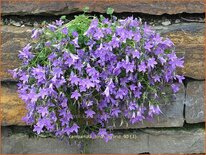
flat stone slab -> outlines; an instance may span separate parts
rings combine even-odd
[[[204,153],[204,127],[193,126],[188,128],[177,128],[153,129],[146,129],[129,131],[115,132],[112,140],[107,143],[105,143],[102,139],[98,138],[92,141],[90,138],[86,139],[85,144],[87,144],[85,153],[94,154],[108,154],[112,153],[119,154],[123,153],[126,154],[132,154],[143,153],[147,152],[151,154],[157,153],[161,154],[165,153],[174,153],[178,154],[189,153]],[[80,149],[75,145],[70,145],[65,141],[61,141],[57,139],[51,138],[41,138],[33,137],[29,138],[28,135],[22,134],[13,134],[9,135],[3,134],[2,139],[2,153],[6,153],[11,154],[13,153],[18,154],[29,154],[33,153],[37,154],[41,153],[56,154],[80,153]]]
[[[198,128],[193,125],[195,127],[192,129],[183,128],[171,129],[164,129],[160,130],[146,129],[145,131],[148,135],[149,133],[149,151],[151,154],[155,154],[159,153],[164,154],[169,153],[173,154],[186,153],[192,154],[193,153],[204,153],[204,148],[205,144],[204,143],[205,141],[204,128]]]
[[[9,83],[5,84],[1,84],[1,116],[2,114],[1,123],[2,126],[13,125],[24,125],[26,124],[22,121],[22,117],[25,116],[27,111],[26,110],[24,102],[18,97],[17,91],[17,87],[13,84],[8,84]]]
[[[7,71],[10,69],[13,69],[17,67],[21,64],[21,62],[18,58],[19,50],[23,50],[21,49],[31,40],[31,36],[32,28],[30,27],[24,27],[6,26],[2,26],[2,46],[2,62],[1,64],[2,68],[0,72],[1,81],[2,80],[11,80],[12,78],[11,74]]]
[[[77,146],[73,145],[72,146],[67,142],[52,138],[29,138],[28,135],[21,134],[17,134],[9,137],[4,137],[2,138],[2,142],[3,144],[2,153],[7,154],[70,154],[68,153],[80,154],[80,152]]]
[[[205,94],[204,96],[205,88],[205,81],[192,81],[187,84],[186,94],[186,98],[185,107],[186,105],[185,112],[185,119],[187,123],[196,123],[205,122]]]
[[[158,26],[154,27],[154,29],[164,36],[169,38],[174,42],[176,49],[177,55],[180,57],[184,57],[184,68],[179,69],[176,71],[180,74],[182,74],[185,76],[201,80],[205,79],[205,65],[204,61],[205,57],[204,51],[205,43],[204,45],[205,24],[203,23],[182,23],[180,24],[173,24],[169,26]]]
[[[146,0],[148,1],[142,0],[135,1],[133,0],[123,1],[111,0],[106,2],[102,1],[86,1],[82,0],[70,1],[61,0],[57,1],[52,1],[48,3],[45,1],[30,1],[32,2],[11,0],[7,1],[2,1],[2,15],[12,15],[45,14],[56,15],[65,14],[78,13],[82,11],[85,6],[87,6],[90,8],[89,12],[94,12],[105,13],[107,8],[110,7],[114,9],[116,13],[127,12],[139,12],[143,13],[159,15],[167,13],[168,14],[176,14],[185,12],[188,13],[204,13],[204,3],[202,0],[198,0],[192,1],[193,0],[181,1],[158,1]]]

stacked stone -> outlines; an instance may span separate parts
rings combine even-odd
[[[175,99],[161,106],[163,112],[160,116],[155,118],[153,122],[144,122],[134,125],[128,125],[124,124],[120,126],[120,120],[116,120],[116,129],[122,129],[115,132],[115,137],[111,142],[106,143],[98,139],[88,143],[88,153],[142,153],[146,152],[151,153],[204,153],[204,125],[200,124],[205,122],[205,115],[204,98],[205,70],[204,37],[205,23],[187,22],[163,26],[157,26],[154,28],[164,36],[169,37],[175,44],[178,55],[185,57],[185,67],[181,70],[177,70],[187,78],[186,85],[182,85],[181,91],[175,94]],[[10,125],[25,126],[21,118],[26,114],[25,105],[18,97],[14,81],[7,71],[14,68],[18,67],[20,63],[17,57],[19,51],[23,46],[27,44],[30,39],[32,27],[21,27],[2,25],[2,68],[0,72],[1,82],[1,103],[3,132],[2,136],[3,148],[3,153],[80,153],[78,148],[72,146],[68,147],[66,141],[62,141],[52,138],[30,138],[25,134],[8,134]],[[80,11],[85,6],[89,6],[91,11],[104,13],[107,7],[113,7],[115,11],[119,13],[124,12],[138,12],[157,15],[183,13],[204,13],[204,5],[202,1],[196,1],[182,2],[178,1],[174,2],[166,1],[162,2],[142,1],[121,2],[126,4],[122,4],[114,0],[106,3],[100,1],[88,2],[85,3],[80,0],[72,2],[52,2],[48,3],[42,2],[20,2],[16,3],[11,1],[2,1],[2,16],[13,15],[19,16],[24,15],[55,15],[75,13]]]

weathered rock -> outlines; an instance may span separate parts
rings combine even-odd
[[[45,1],[25,2],[21,2],[14,0],[15,1],[10,0],[12,1],[3,1],[2,4],[2,14],[5,15],[12,15],[45,14],[52,14],[57,15],[64,14],[77,13],[83,10],[84,7],[87,6],[90,8],[89,12],[96,12],[105,13],[107,8],[110,7],[114,8],[114,9],[116,13],[127,12],[139,12],[143,13],[159,15],[167,13],[168,14],[174,14],[186,12],[189,13],[204,13],[204,2],[201,0],[191,1],[148,1],[140,0],[136,1],[132,0],[128,1],[121,1],[121,2],[116,0],[108,1],[106,3],[103,1],[85,1],[81,0],[73,1],[62,1],[58,2],[52,1],[48,3]]]
[[[23,102],[18,96],[16,91],[16,87],[13,85],[5,86],[7,85],[2,84],[1,89],[1,112],[2,117],[1,121],[1,125],[5,126],[6,125],[24,125],[26,124],[22,121],[22,117],[25,116],[26,112],[25,106]]]
[[[85,149],[85,153],[98,154],[109,153],[109,154],[113,153],[117,154],[121,153],[128,154],[146,153],[145,152],[152,154],[161,153],[159,154],[168,153],[174,153],[178,154],[189,153],[204,153],[204,128],[202,125],[196,126],[187,126],[187,128],[175,128],[153,129],[143,129],[139,130],[115,132],[112,140],[107,143],[105,143],[102,139],[98,138],[91,140],[87,135],[81,137],[88,138],[84,140],[84,144],[87,144]],[[66,136],[62,142],[58,139],[52,138],[43,138],[34,136],[29,138],[25,131],[20,130],[22,133],[12,133],[12,130],[8,135],[8,128],[4,127],[2,133],[2,153],[6,153],[11,154],[13,153],[17,154],[46,153],[50,154],[57,153],[55,154],[70,153],[80,153],[80,148],[75,145],[69,145]],[[75,136],[70,140],[83,140],[80,136]]]
[[[12,77],[8,71],[9,69],[13,69],[19,66],[20,62],[20,61],[18,58],[18,53],[28,42],[29,44],[31,33],[31,28],[27,27],[23,27],[7,26],[2,26],[2,62],[1,64],[2,68],[0,72],[0,76],[2,80],[11,79],[12,79]]]
[[[182,84],[181,90],[176,94],[169,96],[169,100],[167,103],[163,104],[160,105],[160,109],[162,110],[162,114],[158,115],[160,116],[153,117],[155,118],[151,121],[144,121],[133,125],[128,123],[124,119],[123,124],[121,124],[123,120],[119,119],[109,122],[108,127],[113,125],[115,124],[114,130],[115,129],[120,129],[137,128],[156,127],[182,127],[184,123],[183,110],[184,106],[185,94],[184,86]]]
[[[148,152],[148,147],[149,149],[148,143],[148,139],[149,135],[145,133],[140,131],[136,131],[134,132],[127,132],[119,133],[115,134],[112,140],[107,143],[103,142],[105,141],[101,139],[96,139],[92,141],[91,142],[88,146],[89,153],[94,154],[134,154],[146,152]]]
[[[148,142],[149,148],[148,152],[152,154],[160,153],[161,154],[172,153],[170,154],[188,153],[192,154],[193,153],[204,153],[204,139],[205,137],[204,132],[204,128],[184,129],[176,128],[178,129],[167,129],[157,130],[149,129],[143,130],[149,135],[149,139]]]
[[[192,81],[194,82],[189,82],[187,86],[186,93],[186,99],[185,106],[186,104],[185,111],[185,119],[187,123],[194,123],[205,122],[205,97],[204,93],[205,89],[204,90],[205,85],[205,81]]]
[[[174,43],[176,47],[176,51],[178,56],[182,57],[183,56],[185,61],[183,69],[178,69],[178,73],[195,79],[205,79],[205,66],[204,61],[205,57],[204,50],[204,33],[205,25],[201,23],[184,23],[180,24],[174,24],[166,27],[162,26],[155,27],[156,30],[160,32],[163,36],[170,38]]]
[[[169,26],[163,27],[165,26],[158,26],[154,28],[164,36],[169,37],[174,43],[176,47],[176,50],[179,56],[185,56],[185,61],[184,68],[178,70],[178,73],[192,78],[199,79],[205,79],[204,50],[204,23],[186,23],[182,24],[174,24]],[[22,47],[28,43],[30,39],[31,29],[30,27],[23,27],[6,26],[2,26],[2,69],[0,73],[2,80],[7,80],[12,79],[11,75],[8,72],[9,69],[13,69],[19,66],[20,62],[17,57],[18,56],[18,52]]]
[[[162,25],[166,26],[171,25],[171,21],[170,20],[166,20],[162,22]]]
[[[68,142],[68,141],[52,138],[29,138],[28,135],[22,134],[16,134],[8,137],[2,137],[2,146],[3,144],[2,152],[5,154],[64,154],[73,153],[80,154],[80,151],[78,147],[74,145],[71,146]]]

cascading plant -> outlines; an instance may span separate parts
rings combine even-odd
[[[175,48],[173,43],[170,39],[162,37],[149,26],[138,19],[131,17],[124,19],[119,19],[112,15],[113,9],[109,8],[107,12],[110,16],[110,18],[92,16],[84,14],[79,15],[69,22],[65,24],[65,17],[52,23],[36,29],[32,33],[32,41],[21,50],[18,57],[22,60],[22,65],[12,71],[13,77],[19,80],[18,87],[18,92],[20,97],[26,104],[27,114],[23,119],[28,125],[32,125],[34,130],[37,134],[46,133],[51,133],[58,137],[85,134],[90,134],[92,138],[99,136],[103,138],[106,142],[112,138],[112,133],[106,130],[108,121],[121,118],[132,124],[140,122],[144,120],[151,119],[156,115],[160,115],[161,111],[159,107],[160,101],[166,97],[164,88],[168,87],[175,93],[178,91],[184,77],[176,74],[176,69],[183,66],[183,58],[178,58],[175,53]]]

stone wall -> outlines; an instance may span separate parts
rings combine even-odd
[[[103,1],[82,1],[80,0],[68,2],[60,0],[60,2],[46,2],[40,1],[34,2],[28,1],[24,2],[10,1],[2,1],[2,27],[1,31],[2,39],[2,60],[0,73],[1,83],[2,138],[3,148],[3,153],[81,153],[81,149],[76,145],[72,146],[68,145],[67,140],[59,140],[51,137],[41,138],[34,136],[30,136],[31,129],[27,132],[28,127],[21,121],[26,112],[24,103],[20,100],[16,91],[16,82],[8,73],[8,69],[13,69],[20,65],[20,61],[17,59],[18,51],[30,40],[31,30],[39,24],[43,20],[50,21],[59,18],[59,15],[66,15],[70,18],[81,11],[84,6],[90,6],[90,13],[105,13],[106,7],[113,7],[117,16],[122,17],[133,15],[137,17],[141,17],[150,24],[160,33],[164,36],[169,37],[175,44],[178,55],[185,57],[185,67],[177,72],[186,76],[185,85],[182,85],[180,92],[174,94],[175,98],[167,103],[161,106],[163,113],[152,122],[144,122],[134,125],[123,124],[123,126],[119,126],[119,120],[116,120],[114,132],[115,136],[111,142],[105,143],[99,139],[93,141],[86,139],[87,148],[86,153],[181,153],[205,153],[204,148],[204,125],[205,119],[204,94],[205,73],[204,34],[205,30],[204,15],[204,2],[200,0],[192,1],[156,1],[146,0],[134,1],[130,0],[124,3],[113,0],[106,3]]]

